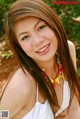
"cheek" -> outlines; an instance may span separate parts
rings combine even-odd
[[[32,47],[30,43],[28,42],[29,43],[24,42],[19,44],[21,45],[21,46],[24,51],[24,52],[29,53],[32,51]]]
[[[46,29],[48,30],[45,32],[46,37],[50,38],[51,39],[57,39],[54,32],[50,29]]]
[[[50,37],[50,39],[55,49],[59,48],[58,47],[58,40],[55,34],[52,30],[50,30],[47,35],[47,37]]]

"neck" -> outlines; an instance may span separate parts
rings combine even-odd
[[[56,57],[53,58],[53,59],[44,63],[39,64],[42,66],[39,66],[43,69],[45,69],[45,73],[50,77],[48,78],[55,78],[58,72],[58,67],[56,59]]]

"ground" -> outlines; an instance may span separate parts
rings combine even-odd
[[[7,81],[10,74],[12,72],[17,68],[18,64],[18,63],[15,57],[14,57],[7,59],[3,59],[2,61],[2,65],[0,67],[0,92],[2,88],[6,81]]]
[[[2,65],[0,67],[0,79],[2,80],[7,79],[7,78],[11,71],[15,69],[16,65],[16,58],[14,57],[12,58],[10,58],[6,60],[5,59],[2,61]]]
[[[14,54],[10,54],[12,53],[10,48],[9,45],[8,46],[5,42],[1,42],[3,43],[0,43],[0,93],[1,91],[3,86],[6,82],[8,80],[9,76],[11,73],[12,72],[19,66],[18,63],[17,59],[15,58]]]

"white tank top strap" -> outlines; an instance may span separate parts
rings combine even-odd
[[[48,102],[47,100],[46,103],[42,104],[41,103],[37,103],[38,101],[38,97],[39,85],[37,82],[36,87],[36,100],[35,105],[30,112],[29,112],[21,119],[54,119],[54,117],[56,117],[61,113],[69,106],[70,98],[70,91],[68,83],[65,79],[64,77],[63,90],[63,100],[61,106],[58,111],[57,111],[55,115],[54,115]]]
[[[64,72],[63,75],[63,83],[64,81],[63,86],[63,96],[62,103],[60,109],[56,112],[55,117],[57,116],[62,112],[69,106],[70,100],[70,90],[69,85],[67,80],[65,80],[64,76]]]

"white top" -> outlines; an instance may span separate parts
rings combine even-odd
[[[54,115],[48,102],[48,100],[46,100],[44,104],[41,104],[38,100],[38,85],[37,87],[37,93],[36,98],[36,102],[34,106],[31,110],[32,111],[30,111],[21,119],[54,119]],[[55,116],[57,116],[64,110],[69,106],[70,98],[70,91],[69,87],[68,82],[64,80],[63,89],[63,101],[60,108],[56,113]]]

